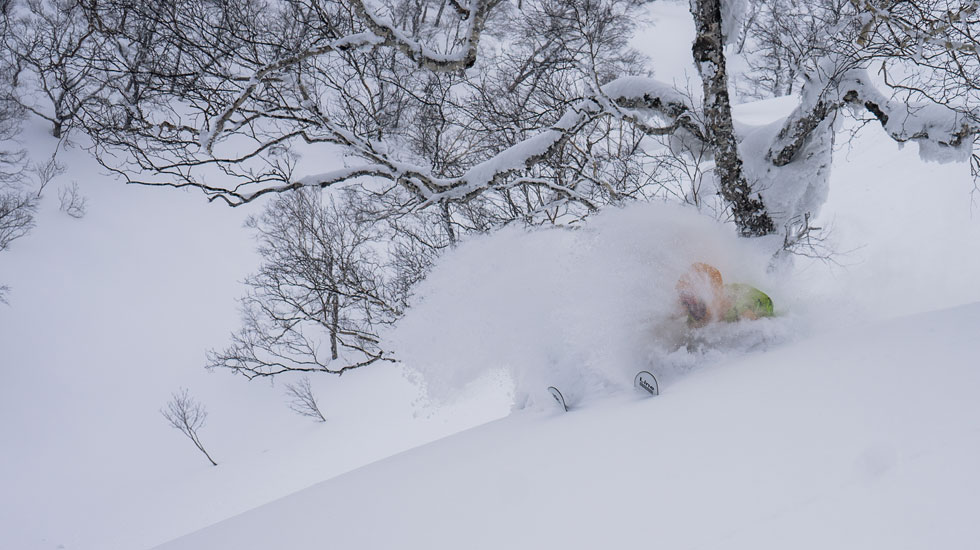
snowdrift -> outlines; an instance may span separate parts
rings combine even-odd
[[[977,367],[980,303],[923,314],[864,329],[831,334],[698,371],[663,388],[660,398],[643,398],[637,393],[623,393],[567,413],[550,410],[530,410],[378,462],[162,546],[159,550],[374,548],[456,549],[461,548],[723,548],[728,549],[963,548],[980,536],[976,513],[980,508],[980,371]]]

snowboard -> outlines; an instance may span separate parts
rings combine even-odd
[[[548,389],[552,396],[562,409],[563,411],[567,412],[568,408],[565,401],[563,396],[559,390],[553,386],[549,386]]]
[[[657,380],[653,374],[645,370],[637,373],[634,379],[634,386],[645,391],[654,396],[659,395],[659,385]]]

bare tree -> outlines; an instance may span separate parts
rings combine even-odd
[[[34,216],[37,206],[37,196],[33,193],[24,191],[19,182],[6,182],[0,181],[0,252],[7,249],[13,241],[28,234],[34,226]]]
[[[835,51],[839,52],[847,49],[846,45],[832,36],[832,29],[838,28],[847,15],[848,0],[751,0],[748,13],[743,16],[744,29],[737,51],[746,61],[749,70],[742,77],[738,91],[750,97],[764,98],[788,95],[798,92],[807,75],[815,70],[820,59]]]
[[[81,0],[25,0],[25,10],[18,10],[4,44],[14,61],[13,99],[27,110],[51,123],[53,137],[60,138],[67,129],[75,125],[83,108],[98,97],[103,87],[96,76],[92,60],[100,47],[99,36],[91,26],[86,24]]]
[[[286,384],[286,394],[290,399],[289,405],[291,410],[302,416],[313,418],[321,422],[327,421],[320,409],[308,377],[304,377],[294,384]]]
[[[352,195],[324,199],[315,191],[301,190],[277,198],[261,216],[251,218],[247,224],[258,232],[263,263],[258,273],[245,280],[251,291],[242,299],[243,328],[233,336],[231,346],[223,350],[209,352],[208,368],[229,368],[248,377],[271,376],[289,371],[322,372],[341,375],[349,370],[392,359],[381,346],[378,328],[393,322],[401,314],[405,296],[399,296],[390,283],[388,272],[382,263],[385,236],[377,226],[362,218]]]
[[[57,148],[45,162],[32,162],[29,167],[29,171],[37,183],[36,197],[39,199],[43,198],[44,191],[53,180],[64,173],[66,168],[63,164],[58,161],[58,151]]]
[[[446,240],[453,242],[461,232],[486,230],[516,220],[569,223],[647,183],[634,154],[645,134],[599,113],[585,117],[553,148],[555,155],[528,172],[520,158],[491,181],[468,183],[464,176],[489,158],[559,121],[561,114],[616,74],[630,74],[640,67],[637,56],[626,47],[634,2],[590,1],[577,4],[554,0],[525,3],[520,11],[496,1],[442,4],[439,13],[426,2],[393,2],[370,14],[362,3],[294,1],[265,6],[243,0],[206,11],[194,3],[172,7],[168,19],[137,9],[130,19],[152,19],[154,31],[175,41],[166,50],[183,56],[158,62],[153,72],[137,72],[146,97],[134,123],[125,126],[101,111],[86,117],[105,163],[137,182],[207,188],[203,180],[235,182],[232,186],[215,185],[208,195],[237,205],[268,193],[374,180],[387,195],[383,203],[397,213],[430,209],[439,213]],[[297,150],[311,148],[346,155],[348,167],[322,174],[298,174]],[[484,52],[485,63],[474,65],[480,36],[488,32],[515,45],[510,49]],[[90,20],[105,21],[112,2],[90,9]],[[168,106],[176,94],[189,109],[174,113]]]
[[[21,191],[19,188],[0,182],[0,252],[6,250],[13,241],[28,234],[34,226],[34,216],[37,206],[37,199],[33,194]],[[0,302],[6,303],[6,296],[10,289],[7,285],[0,284]]]
[[[87,199],[81,193],[78,186],[78,183],[73,181],[70,185],[63,186],[59,191],[60,210],[73,218],[79,219],[85,216]]]
[[[23,110],[11,97],[9,91],[12,86],[12,69],[10,57],[0,53],[0,254],[4,251],[16,240],[27,235],[34,226],[38,200],[38,196],[27,189],[28,173],[27,175],[28,159],[25,151],[7,146],[20,130],[20,124],[23,117]],[[0,2],[0,39],[6,36],[9,31],[8,17],[9,5]],[[4,302],[9,287],[0,284],[0,302]]]
[[[195,446],[208,460],[214,466],[218,465],[204,447],[200,440],[198,432],[205,424],[207,416],[207,411],[203,405],[190,396],[187,389],[181,389],[177,392],[173,393],[171,399],[167,404],[166,408],[161,409],[161,413],[171,426],[179,431],[192,441]]]

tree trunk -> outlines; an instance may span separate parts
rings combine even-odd
[[[335,266],[332,257],[328,264],[329,279],[331,286],[334,290],[329,294],[328,299],[330,310],[330,333],[331,355],[331,360],[337,360],[339,356],[338,349],[339,325],[339,294],[336,290],[338,287],[337,278],[335,275]]]
[[[455,248],[457,241],[457,237],[452,224],[452,218],[448,201],[444,201],[440,204],[442,211],[442,219],[449,243],[451,248]]]
[[[331,296],[331,312],[332,318],[331,341],[331,354],[332,360],[337,360],[339,356],[338,347],[339,325],[339,294],[335,292]]]
[[[773,233],[775,228],[760,195],[752,196],[753,190],[745,178],[734,131],[728,86],[721,11],[721,0],[691,0],[691,12],[694,17],[697,33],[692,49],[694,60],[703,81],[704,98],[703,103],[706,137],[714,148],[715,166],[721,195],[731,207],[735,222],[740,234],[747,237],[761,236]]]

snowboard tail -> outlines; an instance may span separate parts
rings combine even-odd
[[[655,376],[649,371],[642,370],[637,373],[634,379],[634,384],[635,388],[644,391],[650,395],[655,396],[659,395],[659,384]],[[569,409],[567,403],[562,393],[555,386],[548,386],[547,389],[558,405],[566,413]]]
[[[567,412],[568,408],[565,401],[563,396],[557,388],[553,386],[549,386],[547,389],[558,404],[562,409],[563,411]]]
[[[634,386],[645,391],[654,396],[659,395],[659,385],[657,380],[653,374],[645,370],[637,373],[634,379]]]

